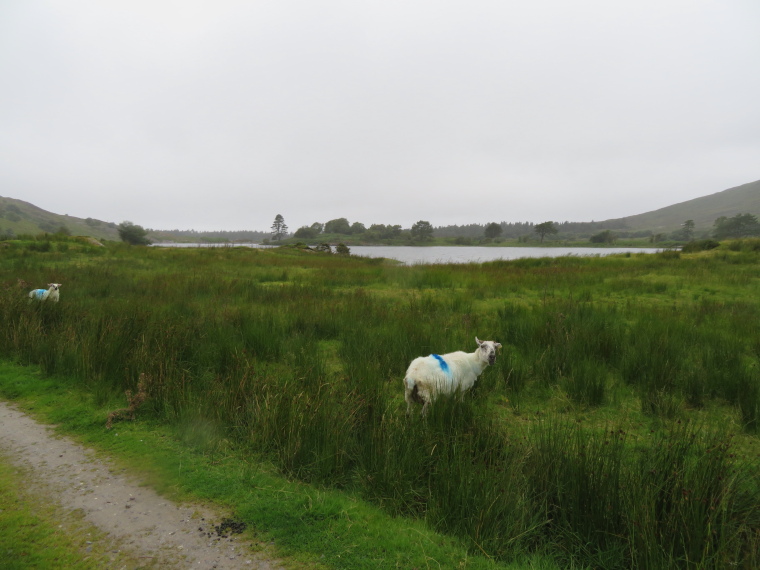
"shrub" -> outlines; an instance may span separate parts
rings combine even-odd
[[[720,245],[718,241],[711,239],[704,239],[690,242],[683,246],[681,251],[684,253],[692,253],[709,250],[716,248]]]
[[[320,234],[317,230],[308,226],[303,226],[295,231],[294,237],[301,239],[314,239]]]
[[[147,232],[145,229],[140,226],[128,221],[125,221],[118,225],[118,232],[121,240],[131,245],[148,245],[152,242],[146,238]]]
[[[618,238],[615,234],[609,230],[605,230],[601,232],[594,235],[589,238],[591,243],[612,243]]]

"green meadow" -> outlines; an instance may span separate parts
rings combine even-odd
[[[185,458],[185,474],[169,459],[151,468],[167,487],[234,506],[236,515],[298,560],[328,568],[760,568],[760,240],[728,241],[709,251],[529,259],[478,264],[400,266],[388,261],[291,249],[98,247],[63,238],[6,242],[0,253],[0,358],[4,360],[0,396],[32,406],[73,434],[141,466],[162,453]],[[503,351],[464,398],[438,399],[426,418],[405,415],[402,380],[408,363],[416,356],[476,348],[475,337],[501,342]],[[59,304],[29,303],[19,278],[38,288],[49,282],[63,283]],[[112,442],[116,433],[156,439],[152,450]],[[18,366],[39,372],[17,375]]]

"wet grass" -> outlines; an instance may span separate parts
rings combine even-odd
[[[537,553],[550,556],[557,564],[612,568],[757,566],[760,561],[758,459],[760,388],[756,326],[760,310],[760,255],[751,244],[729,245],[707,252],[502,261],[478,264],[401,267],[383,262],[286,250],[216,249],[168,250],[115,247],[96,253],[72,246],[65,251],[31,251],[18,244],[0,258],[0,280],[9,284],[0,294],[0,351],[5,358],[40,366],[45,374],[72,377],[97,406],[123,407],[123,390],[135,390],[140,373],[150,380],[141,418],[176,426],[188,444],[223,442],[271,461],[285,475],[321,488],[341,491],[366,499],[390,513],[424,521],[432,528],[458,538],[472,554],[506,562]],[[426,420],[404,417],[401,379],[411,358],[433,352],[474,349],[474,336],[501,341],[505,351],[462,402],[439,400]],[[17,276],[31,282],[63,282],[59,305],[29,305],[14,287]]]

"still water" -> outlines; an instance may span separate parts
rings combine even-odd
[[[573,256],[603,256],[620,253],[654,253],[661,250],[657,248],[635,248],[613,247],[602,248],[568,247],[489,247],[467,246],[430,246],[426,247],[404,246],[350,246],[351,254],[368,257],[383,257],[397,260],[409,265],[443,263],[477,263],[502,259],[507,260],[523,258]],[[158,246],[185,247],[224,247],[228,244],[154,244]],[[268,247],[255,244],[234,244],[252,247]]]
[[[565,247],[497,247],[459,246],[435,246],[425,247],[403,246],[351,246],[351,254],[370,257],[383,257],[392,258],[408,264],[457,263],[476,263],[497,260],[508,260],[524,258],[575,256],[603,256],[618,253],[653,253],[660,250],[653,248],[597,248]]]

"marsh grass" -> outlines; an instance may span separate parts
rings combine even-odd
[[[66,374],[80,379],[82,389],[121,408],[125,389],[135,391],[141,373],[152,379],[146,401],[136,416],[174,423],[188,445],[208,449],[225,442],[271,458],[284,473],[303,481],[357,493],[392,513],[423,519],[438,530],[464,538],[473,553],[510,561],[530,552],[550,552],[560,564],[616,568],[758,566],[760,492],[756,458],[735,455],[723,422],[698,425],[692,415],[708,406],[742,427],[744,437],[755,438],[760,410],[757,338],[759,255],[752,246],[694,254],[517,260],[476,265],[395,267],[368,260],[293,251],[263,251],[229,248],[185,251],[113,247],[97,255],[73,245],[65,252],[14,247],[0,262],[3,280],[41,279],[47,266],[64,286],[59,305],[27,304],[12,286],[0,289],[0,355],[19,362],[39,364],[47,374]],[[418,355],[475,349],[474,336],[501,341],[505,351],[465,397],[441,398],[426,419],[404,416],[401,380],[409,361]]]

